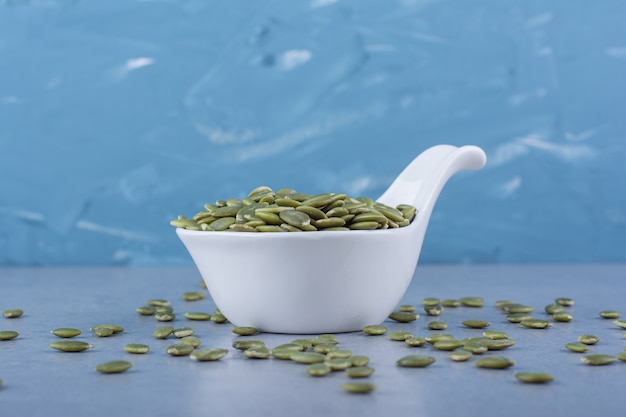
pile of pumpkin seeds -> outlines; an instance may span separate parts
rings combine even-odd
[[[190,230],[215,231],[262,232],[334,231],[390,229],[408,226],[416,215],[416,208],[406,203],[393,207],[375,201],[367,197],[352,198],[345,194],[329,193],[315,195],[300,193],[290,189],[281,189],[275,192],[270,187],[260,186],[251,191],[246,198],[232,198],[225,200],[218,200],[213,204],[205,204],[204,209],[190,218],[181,215],[169,223],[173,226]]]
[[[465,297],[441,300],[433,297],[422,299],[422,307],[428,316],[437,316],[426,325],[430,333],[426,335],[418,335],[397,328],[420,319],[416,305],[403,304],[390,314],[386,322],[363,326],[363,337],[383,337],[393,343],[401,343],[408,349],[423,349],[424,353],[409,353],[395,359],[396,366],[404,368],[425,368],[436,362],[436,351],[447,352],[451,362],[473,362],[475,368],[503,370],[516,367],[516,362],[502,353],[516,344],[505,331],[491,328],[493,323],[480,318],[479,311],[485,304],[481,297]],[[339,373],[345,376],[339,387],[348,393],[365,394],[375,391],[376,385],[368,380],[376,373],[368,356],[353,353],[350,349],[344,348],[336,335],[324,334],[304,338],[300,337],[276,346],[269,346],[259,337],[259,330],[251,326],[230,326],[234,338],[231,346],[243,360],[281,360],[303,365],[303,374],[317,378]],[[196,362],[219,361],[231,351],[226,347],[205,347],[192,326],[204,322],[225,325],[230,323],[218,308],[211,313],[195,311],[182,314],[188,324],[177,326],[166,323],[161,323],[151,335],[156,339],[174,339],[162,354],[188,358]],[[559,298],[542,309],[553,321],[533,317],[535,307],[506,300],[496,301],[495,305],[504,315],[502,322],[495,325],[518,326],[543,331],[559,323],[573,320],[571,313],[566,310],[575,303],[569,298]],[[580,334],[576,341],[568,341],[563,345],[571,352],[581,354],[581,363],[591,366],[603,366],[626,361],[626,350],[615,355],[597,351],[585,354],[600,342],[600,338],[592,334]],[[49,331],[56,339],[50,342],[49,347],[58,351],[77,353],[97,348],[97,343],[74,339],[84,333],[78,328],[60,327]],[[151,299],[137,308],[136,313],[142,316],[153,316],[156,322],[172,322],[178,317],[168,299]],[[470,317],[454,324],[480,333],[480,335],[458,339],[452,333],[447,333],[448,323],[444,321],[446,308],[470,307]],[[543,370],[514,372],[514,377],[522,383],[546,384],[556,378]],[[133,367],[133,363],[121,358],[96,365],[95,371],[105,374],[124,373]],[[114,337],[125,333],[125,328],[115,324],[97,324],[89,328],[95,337]],[[149,345],[129,340],[122,350],[129,354],[146,354],[151,350]],[[626,328],[626,321],[619,319],[620,313],[611,309],[599,312],[600,317],[611,320],[617,328]],[[188,291],[181,296],[186,303],[205,299],[207,288],[203,285],[201,291]],[[13,330],[0,330],[0,341],[15,339],[20,335]],[[11,308],[2,314],[7,319],[22,317],[23,311]],[[567,320],[556,318],[564,314],[569,315]],[[388,326],[393,326],[394,330],[390,332]]]

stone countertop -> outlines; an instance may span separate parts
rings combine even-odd
[[[2,416],[127,416],[285,415],[366,416],[411,414],[430,417],[501,413],[510,417],[536,415],[567,416],[623,416],[619,390],[626,380],[626,362],[596,367],[581,364],[582,355],[565,350],[564,343],[575,341],[580,334],[596,334],[601,340],[587,352],[617,354],[625,349],[625,331],[597,314],[607,308],[626,313],[626,264],[594,265],[572,265],[420,266],[402,303],[417,305],[420,318],[412,323],[383,322],[390,331],[405,330],[424,336],[437,332],[427,329],[427,322],[441,319],[449,324],[447,331],[459,339],[482,334],[482,330],[465,328],[460,322],[468,318],[485,319],[493,323],[489,329],[505,331],[517,344],[506,350],[482,354],[506,356],[517,363],[506,370],[477,369],[476,356],[467,362],[451,362],[449,353],[428,347],[412,348],[383,336],[368,336],[361,332],[336,335],[344,349],[370,357],[375,372],[369,379],[378,389],[367,395],[348,394],[339,385],[349,379],[340,371],[318,379],[306,374],[306,366],[278,359],[258,360],[248,359],[231,345],[239,337],[231,332],[232,325],[188,320],[181,314],[188,311],[213,312],[215,306],[210,297],[192,302],[181,299],[184,292],[201,290],[199,273],[193,268],[0,268],[0,309],[21,308],[26,313],[20,318],[0,318],[0,330],[17,330],[19,338],[0,342],[0,408]],[[172,336],[163,341],[153,338],[154,328],[166,324],[136,313],[135,309],[153,298],[169,299],[177,315],[173,327],[192,326],[205,347],[229,348],[227,356],[218,362],[198,362],[165,354],[165,349],[177,340]],[[508,299],[535,307],[536,318],[550,318],[542,309],[559,297],[573,298],[576,305],[564,308],[575,317],[571,323],[555,323],[546,330],[530,329],[506,321],[504,313],[494,305],[497,300]],[[456,298],[465,296],[483,296],[483,308],[446,308],[440,316],[427,316],[420,307],[423,297]],[[58,327],[76,327],[84,332],[76,338],[94,344],[94,348],[78,354],[54,351],[47,345],[58,339],[49,332]],[[427,354],[436,358],[436,362],[425,369],[398,368],[396,360],[408,354]],[[555,381],[541,385],[522,384],[513,375],[528,369],[553,373]],[[117,358],[135,363],[128,372],[112,375],[98,374],[94,369],[97,364]],[[124,326],[124,332],[104,339],[94,335],[89,328],[102,322]],[[261,333],[254,336],[271,347],[305,336]],[[146,343],[152,348],[146,355],[133,355],[123,351],[126,343]]]

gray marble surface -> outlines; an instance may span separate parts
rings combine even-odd
[[[450,266],[418,266],[415,278],[402,302],[419,305],[424,297],[455,298],[465,296],[483,296],[484,308],[448,308],[438,317],[423,315],[410,325],[386,321],[389,330],[407,330],[420,335],[428,335],[427,323],[431,320],[444,320],[450,325],[446,331],[460,338],[481,334],[481,330],[463,328],[461,321],[472,317],[492,321],[490,329],[506,331],[517,343],[507,350],[482,355],[502,355],[517,361],[514,367],[504,370],[477,369],[474,360],[464,363],[451,362],[447,353],[429,347],[411,348],[385,337],[367,336],[361,332],[337,335],[343,348],[369,356],[376,373],[369,378],[378,388],[368,396],[344,393],[339,385],[348,379],[339,371],[321,379],[307,376],[304,365],[275,359],[252,361],[230,346],[237,337],[231,331],[232,325],[189,321],[181,315],[187,311],[212,311],[215,307],[210,297],[194,302],[182,301],[182,292],[200,289],[200,276],[194,268],[0,268],[0,309],[21,308],[26,312],[20,319],[0,318],[0,330],[17,330],[21,335],[12,341],[0,341],[0,411],[1,416],[133,416],[322,415],[329,416],[360,415],[472,416],[488,413],[516,416],[545,415],[557,416],[624,415],[620,391],[626,381],[626,362],[595,368],[580,363],[581,355],[567,351],[563,346],[585,332],[597,335],[602,340],[588,352],[615,354],[625,349],[624,330],[597,315],[603,309],[613,309],[626,313],[626,264],[602,265]],[[229,347],[229,354],[219,362],[199,363],[184,357],[170,357],[164,351],[175,339],[156,340],[151,332],[162,323],[134,312],[150,298],[168,298],[179,315],[173,323],[175,327],[192,326],[205,347]],[[493,305],[497,299],[510,299],[536,307],[535,317],[546,317],[543,308],[557,297],[572,297],[577,303],[568,309],[575,318],[572,323],[555,323],[549,330],[530,330],[506,321],[504,314]],[[49,331],[57,327],[77,327],[84,332],[78,339],[90,342],[96,347],[84,353],[63,353],[47,347],[56,338]],[[436,363],[425,369],[398,368],[394,361],[412,352],[435,356]],[[101,375],[93,370],[98,363],[115,359],[131,360],[135,367],[121,375]],[[525,385],[514,379],[515,372],[537,370],[553,373],[555,381],[546,385]],[[97,338],[88,328],[101,323],[120,324],[126,331],[110,338]],[[302,336],[273,334],[256,335],[271,347]],[[146,355],[130,355],[123,350],[125,343],[147,343],[152,350]]]

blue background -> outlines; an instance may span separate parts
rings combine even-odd
[[[180,214],[191,215],[214,199],[241,196],[261,184],[313,193],[333,191],[377,197],[415,156],[432,144],[479,145],[487,152],[488,164],[482,171],[459,173],[447,184],[435,208],[420,262],[473,263],[577,262],[626,261],[626,24],[626,2],[615,0],[509,0],[448,1],[444,0],[173,1],[38,1],[0,0],[0,265],[147,265],[192,264],[168,221]]]

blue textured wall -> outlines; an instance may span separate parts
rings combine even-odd
[[[0,264],[173,264],[192,263],[168,222],[178,214],[194,214],[206,201],[241,195],[261,184],[314,193],[332,191],[377,197],[412,158],[433,143],[474,144],[484,147],[490,161],[484,171],[458,174],[445,188],[435,209],[422,256],[422,262],[626,261],[626,23],[626,2],[619,0],[488,0],[466,1],[435,0],[375,1],[340,0],[278,1],[109,0],[105,1],[0,0]]]

